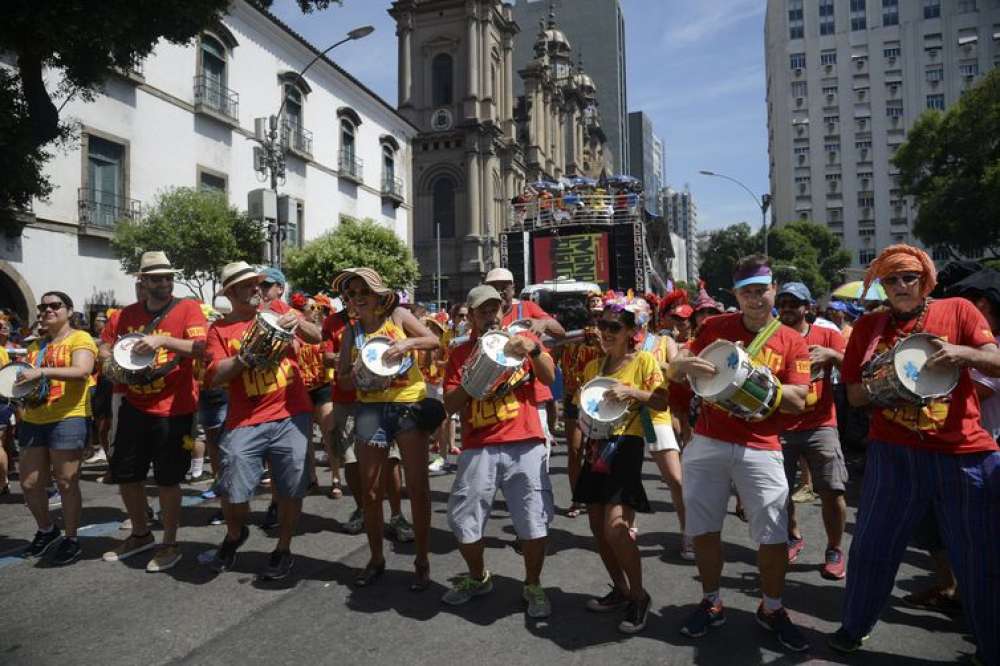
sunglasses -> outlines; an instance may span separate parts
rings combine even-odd
[[[265,290],[270,288],[276,284],[277,283],[266,281],[261,281],[259,284],[260,288]]]
[[[921,276],[920,274],[909,273],[895,276],[891,276],[881,279],[882,284],[892,287],[898,285],[910,286],[918,282]]]
[[[605,320],[602,319],[597,322],[597,326],[600,331],[612,333],[612,334],[619,333],[624,329],[624,324],[620,322]]]
[[[152,283],[163,282],[174,282],[174,275],[148,275],[143,277],[148,281]]]
[[[44,312],[48,310],[57,311],[64,307],[64,303],[56,301],[58,302],[43,303],[39,304],[37,308],[39,312]]]

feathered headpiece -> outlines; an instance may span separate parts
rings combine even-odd
[[[631,290],[625,294],[609,290],[604,296],[603,300],[604,308],[613,312],[618,312],[627,311],[633,314],[636,322],[636,326],[640,327],[646,324],[650,320],[651,311],[648,303],[642,298],[636,298]]]

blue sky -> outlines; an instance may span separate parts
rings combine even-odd
[[[759,225],[759,212],[744,190],[725,180],[699,175],[699,169],[717,171],[742,181],[757,194],[768,190],[763,32],[765,0],[622,0],[626,29],[629,111],[645,110],[666,145],[666,170],[668,183],[679,189],[689,184],[698,207],[700,229],[713,229],[744,220]],[[397,98],[395,24],[386,12],[390,0],[344,0],[343,5],[304,16],[292,0],[276,0],[273,12],[321,49],[329,45],[353,27],[370,24],[377,30],[362,41],[345,44],[331,54],[335,61],[393,105]]]

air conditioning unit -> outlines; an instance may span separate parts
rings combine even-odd
[[[833,66],[832,64],[829,64],[825,65],[825,72],[827,73],[831,73],[833,70]]]
[[[828,102],[832,102],[834,99],[835,95],[832,93],[828,93],[826,96],[826,98]]]
[[[829,155],[829,158],[830,162],[835,162],[837,158],[837,152],[835,151],[830,151],[828,155]]]
[[[808,184],[803,182],[799,184],[799,191],[802,192],[806,192],[808,185]]]
[[[793,71],[796,77],[800,77],[803,73],[803,69],[801,68],[797,68]]]
[[[890,92],[894,95],[898,93],[899,87],[899,86],[895,84],[890,86]]]
[[[796,100],[796,105],[798,106],[802,106],[804,103],[804,98],[802,97],[797,97]]]
[[[803,135],[805,128],[805,126],[801,124],[797,124],[799,125],[796,125],[796,130],[799,135]]]
[[[866,148],[862,148],[860,152],[860,153],[863,158],[866,157],[867,157],[869,150]]]
[[[857,58],[856,61],[857,69],[860,69],[859,70],[864,68],[865,62],[864,58]]]
[[[867,178],[863,178],[862,180],[861,178],[861,187],[867,189],[870,185],[871,181]]]
[[[894,56],[890,56],[888,59],[888,63],[890,64],[894,64],[896,61],[896,57]]]
[[[806,156],[805,154],[799,154],[798,157],[798,161],[800,164],[805,162]]]
[[[830,132],[834,131],[836,124],[832,122],[827,123],[827,127]]]

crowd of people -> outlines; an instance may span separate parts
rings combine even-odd
[[[66,565],[80,558],[80,468],[88,445],[107,452],[109,482],[119,485],[130,534],[102,557],[115,562],[155,548],[146,570],[164,572],[183,559],[177,541],[182,517],[180,483],[212,477],[222,506],[223,538],[203,564],[221,574],[233,569],[248,535],[249,503],[264,481],[271,498],[263,525],[277,528],[277,542],[259,578],[280,581],[293,569],[292,544],[304,496],[317,486],[316,445],[330,464],[332,500],[344,496],[340,471],[356,507],[343,530],[367,535],[370,557],[352,581],[359,587],[375,586],[385,571],[383,500],[390,500],[389,532],[416,545],[410,590],[424,592],[431,585],[429,476],[455,461],[446,517],[468,570],[441,599],[455,607],[489,594],[493,586],[483,538],[497,491],[503,493],[524,562],[523,596],[529,618],[547,618],[553,611],[542,580],[549,526],[556,514],[549,464],[557,420],[565,432],[571,518],[587,514],[594,550],[607,571],[611,590],[587,600],[587,610],[616,616],[620,632],[643,631],[652,599],[643,581],[651,575],[637,547],[638,515],[652,511],[641,472],[648,451],[672,497],[682,536],[679,557],[695,561],[704,593],[679,630],[696,639],[724,624],[722,528],[732,494],[757,550],[762,598],[755,619],[791,652],[810,647],[782,603],[786,570],[807,552],[791,498],[798,479],[819,497],[826,539],[818,574],[831,581],[846,579],[841,626],[828,641],[838,651],[855,652],[870,635],[891,593],[899,564],[914,535],[937,563],[938,584],[907,599],[929,609],[962,608],[981,663],[1000,664],[1000,395],[1000,355],[994,338],[1000,327],[1000,276],[984,269],[943,288],[932,260],[917,247],[887,247],[867,270],[866,285],[879,280],[887,298],[881,303],[817,302],[803,283],[777,284],[766,256],[746,256],[734,266],[731,292],[739,306],[728,310],[702,290],[696,299],[681,290],[661,296],[595,292],[552,316],[533,302],[516,299],[511,271],[495,268],[447,314],[406,305],[371,267],[348,268],[331,277],[331,295],[286,295],[282,271],[233,262],[220,272],[225,311],[173,296],[175,271],[162,251],[142,255],[136,302],[97,321],[96,337],[73,326],[74,304],[67,294],[51,290],[39,300],[40,334],[29,343],[16,385],[45,387],[5,416],[5,449],[16,426],[19,484],[38,529],[24,555]],[[924,365],[905,373],[953,372],[958,380],[944,392],[904,401],[872,377],[905,339],[927,334],[934,346]],[[850,549],[845,552],[847,440],[865,449],[864,473]],[[502,331],[505,371],[482,385],[486,339]],[[151,470],[159,496],[162,539],[155,542],[144,485]],[[139,372],[126,369],[115,357],[123,342],[153,360]],[[386,346],[378,362],[396,370],[382,379],[364,369],[379,340]],[[62,502],[62,530],[49,514],[52,479]],[[399,506],[405,479],[412,524]],[[6,455],[0,468],[0,492],[8,492]]]

